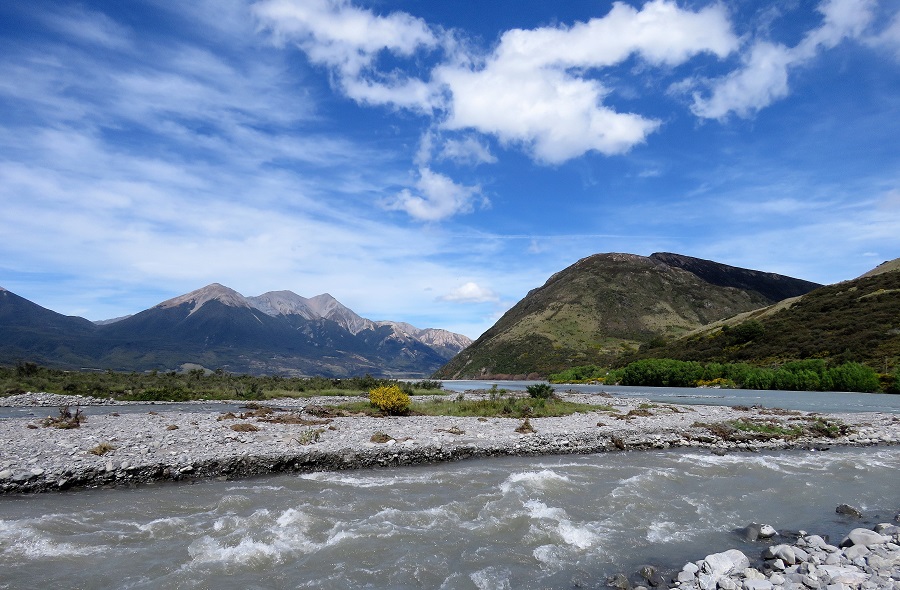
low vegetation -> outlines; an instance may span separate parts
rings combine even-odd
[[[759,367],[744,363],[705,363],[667,359],[645,359],[635,361],[620,369],[604,370],[594,366],[578,367],[551,376],[552,382],[561,383],[569,376],[603,375],[591,380],[620,385],[670,387],[714,387],[768,390],[876,392],[900,393],[900,371],[881,375],[866,365],[854,362],[831,365],[822,359],[787,362],[775,367]]]
[[[722,423],[708,424],[696,422],[693,427],[702,427],[724,440],[734,442],[763,441],[776,439],[793,440],[805,436],[832,438],[836,438],[852,433],[851,428],[839,420],[812,416],[790,418],[786,424],[775,419],[738,419]]]
[[[43,427],[52,427],[60,429],[70,429],[79,428],[86,419],[79,407],[76,407],[74,414],[70,409],[70,406],[66,405],[59,408],[59,412],[57,416],[49,416],[42,421]]]
[[[369,375],[344,379],[334,379],[319,377],[302,378],[298,377],[235,375],[220,370],[212,372],[198,369],[182,372],[127,373],[111,371],[68,371],[46,368],[27,362],[20,362],[14,367],[0,367],[0,395],[12,395],[29,391],[108,398],[125,401],[184,401],[202,399],[262,400],[283,397],[297,397],[365,395],[371,388],[394,385],[408,395],[432,395],[441,393],[441,381],[427,380],[415,382],[375,378]]]
[[[555,417],[570,415],[577,412],[605,411],[616,411],[610,406],[584,404],[565,401],[555,397],[545,398],[519,397],[497,394],[481,399],[465,399],[463,395],[453,399],[435,399],[412,402],[404,412],[390,412],[379,407],[370,402],[352,402],[322,407],[320,414],[328,416],[342,416],[365,415],[374,416],[397,415],[417,415],[491,418],[496,417],[521,418]]]

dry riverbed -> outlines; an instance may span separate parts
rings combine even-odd
[[[531,432],[523,432],[521,418],[323,416],[315,408],[361,398],[322,398],[270,400],[236,414],[166,411],[164,403],[151,413],[111,413],[88,416],[76,429],[45,426],[42,418],[13,418],[0,420],[0,493],[28,493],[86,487],[125,486],[151,482],[217,478],[230,479],[271,473],[352,469],[418,464],[503,455],[541,455],[679,448],[706,448],[715,453],[740,452],[788,448],[822,449],[839,445],[900,445],[900,417],[892,414],[821,414],[756,408],[655,404],[640,399],[561,393],[564,400],[595,405],[598,410],[555,418],[530,418]],[[0,405],[44,405],[50,418],[59,414],[57,406],[91,403],[89,399],[41,393],[1,398]],[[466,399],[479,398],[485,394],[469,392]]]

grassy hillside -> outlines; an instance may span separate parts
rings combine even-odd
[[[825,359],[834,364],[852,361],[863,363],[882,373],[893,372],[900,364],[900,272],[886,267],[881,272],[867,273],[858,279],[820,288],[792,301],[748,313],[701,330],[669,345],[655,348],[646,347],[640,353],[628,355],[624,361],[650,357],[705,361],[730,362],[744,361],[764,365],[811,358]]]
[[[721,265],[713,262],[674,255],[655,255],[648,257],[626,254],[599,254],[584,259],[551,277],[544,286],[532,291],[474,343],[436,373],[439,378],[495,377],[509,375],[548,374],[570,366],[592,364],[609,365],[622,355],[654,340],[677,338],[709,323],[773,303],[762,293],[786,289],[790,293],[807,291],[816,285],[787,277]],[[741,288],[728,286],[729,282],[739,284]],[[715,284],[702,277],[714,277]]]

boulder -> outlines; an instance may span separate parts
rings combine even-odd
[[[769,524],[751,523],[739,531],[740,533],[746,541],[755,541],[759,539],[767,539],[777,535],[777,531]]]
[[[859,518],[863,515],[861,510],[857,508],[847,504],[841,504],[835,508],[836,513],[857,518]]]
[[[734,574],[741,574],[750,564],[749,559],[740,551],[735,549],[731,549],[724,552],[708,555],[704,560],[700,570],[704,573],[720,576]]]
[[[784,564],[793,565],[797,562],[795,551],[790,545],[780,544],[781,545],[771,546],[763,551],[762,557],[767,560],[776,559],[780,559]]]
[[[900,527],[889,523],[878,523],[874,528],[875,532],[884,535],[895,535],[900,534]]]
[[[890,537],[882,535],[872,530],[862,528],[858,528],[852,530],[842,541],[840,547],[850,547],[854,545],[862,545],[869,547],[886,543],[892,540]]]

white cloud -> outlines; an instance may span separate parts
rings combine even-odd
[[[694,94],[693,112],[700,117],[721,119],[733,112],[742,117],[746,117],[788,94],[788,67],[796,62],[789,49],[783,45],[760,42],[752,47],[749,54],[745,56],[743,68],[716,82],[710,97],[705,99],[698,93]]]
[[[474,282],[467,282],[440,298],[440,300],[461,303],[474,303],[495,302],[499,301],[499,296],[489,288],[483,287]]]
[[[474,137],[469,136],[462,139],[450,139],[445,141],[437,157],[442,160],[449,160],[460,164],[475,165],[486,163],[497,163],[497,158],[491,152],[489,147]]]
[[[653,0],[639,11],[618,1],[606,16],[568,27],[508,31],[503,35],[497,48],[480,66],[444,65],[435,69],[434,78],[448,87],[451,94],[448,117],[443,126],[449,129],[472,129],[498,137],[501,141],[525,146],[537,160],[555,165],[593,150],[608,155],[624,153],[641,142],[659,126],[660,122],[634,113],[620,113],[602,104],[609,90],[597,81],[586,77],[585,70],[615,65],[635,54],[655,65],[676,65],[701,52],[710,52],[722,58],[738,46],[722,6],[716,4],[696,13],[680,9],[672,2]]]
[[[422,20],[398,11],[384,17],[354,6],[347,0],[263,0],[252,7],[256,15],[278,40],[295,42],[313,62],[334,69],[341,91],[357,102],[444,113],[442,128],[454,130],[471,129],[526,148],[537,161],[556,164],[593,150],[608,155],[625,153],[659,127],[659,121],[634,113],[620,113],[602,103],[609,90],[586,74],[588,70],[613,66],[635,55],[654,65],[674,66],[703,51],[723,57],[738,47],[723,6],[715,4],[696,12],[681,9],[671,0],[651,0],[639,10],[617,1],[606,16],[570,26],[506,31],[494,52],[484,58],[461,48],[450,35],[438,34]],[[382,51],[407,58],[420,51],[442,49],[446,60],[435,67],[427,79],[394,71],[378,72],[376,59]],[[477,163],[492,161],[493,156],[479,143],[454,144],[448,141],[443,157]]]
[[[59,11],[43,10],[36,14],[46,25],[70,37],[75,38],[87,43],[100,45],[108,48],[117,49],[127,48],[130,44],[130,35],[128,30],[102,13],[91,11],[78,7],[68,7]]]
[[[384,74],[375,71],[373,64],[381,52],[386,51],[398,57],[410,57],[420,50],[435,48],[440,40],[423,20],[402,12],[395,12],[385,16],[379,16],[370,11],[353,6],[348,0],[264,0],[253,5],[252,10],[263,26],[271,30],[278,42],[290,41],[296,43],[314,63],[332,68],[338,73],[338,81],[343,91],[350,97],[360,102],[374,104],[392,104],[396,106],[426,111],[431,109],[438,99],[434,90],[425,81],[402,75],[397,71]]]
[[[419,178],[415,184],[416,192],[406,189],[384,203],[386,209],[404,211],[413,218],[423,221],[436,221],[450,217],[457,214],[471,212],[474,208],[475,201],[481,198],[482,203],[486,203],[486,199],[481,195],[480,186],[466,186],[458,184],[448,177],[424,167],[419,169]]]
[[[889,23],[881,32],[866,40],[869,45],[876,47],[881,47],[886,49],[893,54],[896,60],[900,62],[900,11],[894,14]]]
[[[875,0],[825,0],[818,8],[824,18],[821,26],[808,32],[800,42],[793,48],[764,41],[755,42],[743,59],[743,67],[720,79],[713,81],[710,97],[705,98],[699,93],[694,93],[692,110],[696,115],[706,118],[722,119],[733,113],[741,117],[747,117],[789,94],[788,79],[789,70],[802,65],[815,58],[821,51],[833,48],[844,39],[859,37],[872,20]]]

